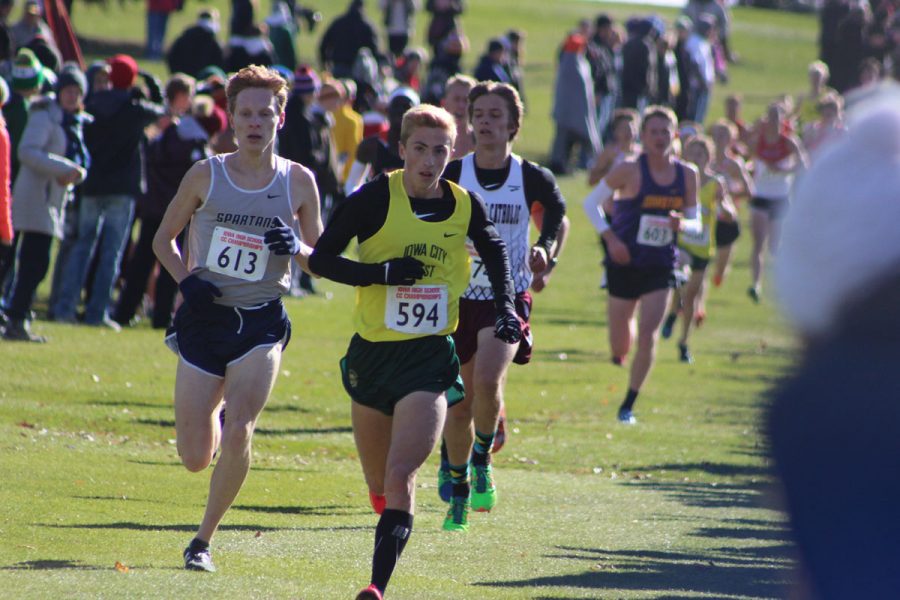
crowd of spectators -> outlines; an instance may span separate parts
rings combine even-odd
[[[277,140],[277,152],[310,168],[315,174],[325,215],[367,177],[401,163],[396,149],[402,112],[420,102],[437,103],[482,79],[510,83],[526,100],[524,76],[525,32],[513,29],[488,40],[481,56],[468,58],[474,80],[461,73],[470,45],[462,24],[464,0],[379,0],[380,19],[370,16],[362,0],[349,0],[346,10],[324,28],[316,57],[297,57],[295,39],[300,30],[320,27],[321,14],[293,0],[278,0],[265,18],[250,0],[233,0],[227,34],[221,32],[219,11],[206,6],[166,49],[155,36],[166,26],[158,4],[148,5],[147,57],[164,59],[172,76],[164,83],[140,69],[132,56],[117,55],[82,69],[64,60],[36,0],[25,0],[19,20],[11,23],[9,5],[0,4],[0,99],[3,103],[0,151],[0,326],[6,339],[44,341],[30,330],[36,288],[50,274],[51,295],[44,315],[58,321],[120,329],[145,318],[158,328],[168,326],[178,289],[156,263],[149,243],[183,174],[197,159],[236,149],[225,115],[224,85],[228,74],[250,64],[270,65],[292,84],[286,122]],[[738,59],[730,44],[729,13],[718,0],[691,0],[671,25],[656,16],[630,18],[621,24],[605,13],[579,23],[560,44],[552,116],[556,126],[548,164],[557,172],[593,167],[597,174],[633,150],[635,117],[647,104],[671,105],[683,126],[701,133],[713,87],[728,80],[728,63]],[[870,11],[833,0],[822,9],[822,60],[810,65],[810,91],[782,100],[788,133],[796,134],[810,151],[842,131],[843,92],[879,79],[893,65],[900,28],[888,2],[875,3]],[[731,96],[725,103],[737,153],[752,161],[754,126],[742,122],[739,96]],[[311,280],[298,273],[294,294],[316,293]],[[414,45],[415,22],[428,18],[424,45]],[[464,111],[457,116],[462,132],[467,127]],[[54,240],[58,240],[55,265],[50,265]]]

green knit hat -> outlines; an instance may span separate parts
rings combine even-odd
[[[12,72],[12,86],[14,91],[23,91],[40,88],[44,79],[43,67],[35,55],[30,49],[22,48],[18,52],[13,63]]]

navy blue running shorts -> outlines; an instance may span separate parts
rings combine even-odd
[[[678,287],[674,269],[669,267],[635,267],[628,265],[620,265],[611,263],[606,265],[607,287],[610,296],[626,299],[637,299],[646,294],[659,290]]]
[[[291,333],[291,325],[285,309],[279,298],[255,307],[228,307],[214,304],[202,313],[192,310],[186,302],[180,306],[166,335],[165,343],[190,366],[212,376],[223,378],[228,366],[237,363],[254,350],[261,347],[271,347],[281,343],[283,349],[287,347]]]

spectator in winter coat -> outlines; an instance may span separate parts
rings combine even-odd
[[[216,36],[219,30],[219,12],[214,8],[204,8],[199,12],[197,23],[189,27],[172,43],[167,54],[166,59],[170,73],[184,73],[198,79],[202,70],[207,67],[214,66],[223,69],[225,65],[223,49]]]
[[[19,341],[44,342],[45,338],[31,333],[28,321],[37,287],[47,274],[50,262],[52,240],[61,238],[63,230],[64,207],[73,192],[73,187],[85,179],[90,158],[82,134],[83,123],[90,118],[82,111],[82,101],[87,87],[84,75],[75,66],[64,69],[58,78],[56,97],[45,97],[34,101],[30,107],[30,115],[19,148],[21,167],[14,186],[13,225],[19,233],[17,258],[10,300],[5,312],[9,319],[3,339]]]
[[[54,314],[57,320],[74,323],[82,289],[92,254],[98,252],[98,265],[84,319],[85,324],[118,327],[107,315],[112,289],[117,277],[122,254],[130,230],[136,197],[146,190],[144,167],[145,128],[161,119],[165,114],[164,106],[136,98],[132,90],[137,76],[137,65],[132,57],[120,54],[109,59],[112,89],[95,92],[86,108],[95,120],[85,130],[85,139],[91,155],[91,163],[84,186],[79,211],[77,239],[65,264]]]
[[[403,54],[415,29],[415,15],[420,6],[419,0],[380,0],[379,4],[384,14],[384,23],[388,39],[388,49],[391,55],[397,57]]]
[[[350,77],[353,64],[361,48],[369,48],[373,54],[378,54],[377,34],[374,27],[363,13],[363,0],[351,0],[347,12],[335,19],[324,33],[320,43],[319,52],[320,65],[325,70],[329,70],[334,76],[339,78]]]
[[[632,19],[626,25],[628,37],[622,48],[622,59],[623,63],[621,81],[622,103],[623,107],[634,108],[641,112],[655,95],[657,86],[657,54],[653,37],[654,31],[651,21],[647,19]]]
[[[578,168],[586,168],[600,150],[601,146],[596,120],[596,112],[590,66],[585,56],[586,48],[586,39],[579,34],[571,34],[563,45],[556,81],[553,110],[553,116],[556,126],[556,133],[551,151],[550,168],[556,173],[566,173],[569,169],[569,158],[572,148],[577,145],[580,149],[578,163]]]
[[[486,53],[482,55],[474,72],[475,79],[479,81],[494,81],[502,83],[511,83],[511,79],[506,67],[507,53],[506,47],[503,41],[497,37],[489,41]]]
[[[209,140],[225,128],[226,115],[207,96],[195,100],[190,112],[171,124],[147,146],[147,193],[139,204],[139,212],[141,223],[140,235],[129,263],[124,286],[112,318],[122,326],[130,325],[142,300],[156,261],[152,248],[152,240],[158,229],[166,209],[173,198],[183,177],[194,163],[211,155]],[[154,290],[152,321],[153,328],[164,329],[170,325],[177,285],[165,269],[160,269]],[[170,102],[181,95],[191,96],[193,91],[183,80],[173,78],[167,86],[166,94]]]

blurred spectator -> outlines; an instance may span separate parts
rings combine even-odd
[[[384,14],[384,20],[388,41],[388,50],[392,56],[398,57],[403,54],[415,29],[415,15],[421,6],[419,0],[379,0],[380,7]]]
[[[296,52],[294,46],[297,29],[294,17],[288,4],[280,0],[276,0],[273,4],[272,12],[265,21],[268,32],[268,37],[274,51],[274,63],[282,65],[292,72],[297,66]]]
[[[557,127],[551,151],[550,168],[554,173],[563,174],[569,172],[569,158],[574,145],[579,147],[577,166],[583,169],[590,165],[601,148],[596,120],[596,113],[590,67],[585,56],[587,41],[581,34],[571,34],[564,43],[557,73],[552,116]]]
[[[3,115],[6,121],[11,143],[11,181],[15,181],[19,169],[18,146],[27,123],[29,106],[31,101],[39,92],[44,82],[44,69],[33,53],[27,49],[20,49],[17,54],[12,69],[12,90],[9,101],[3,108]]]
[[[689,61],[687,70],[688,78],[688,91],[686,113],[686,118],[701,124],[705,121],[713,88],[716,80],[715,62],[713,56],[712,39],[715,33],[715,22],[707,15],[703,15],[694,25],[693,31],[689,36],[685,44],[686,57]]]
[[[365,137],[358,147],[355,159],[345,185],[345,195],[348,196],[366,181],[372,179],[380,174],[403,168],[404,162],[399,153],[400,134],[403,115],[411,108],[418,105],[420,101],[419,97],[414,91],[407,88],[399,88],[392,93],[388,103],[388,116],[389,128],[386,141],[377,136]]]
[[[295,74],[293,88],[286,105],[284,126],[278,131],[278,155],[299,163],[310,169],[315,175],[320,201],[325,205],[337,195],[336,157],[331,142],[332,117],[317,102],[321,81],[313,69],[305,65],[298,68]]]
[[[355,90],[355,84],[350,80],[330,80],[323,83],[319,93],[319,102],[322,107],[331,114],[334,122],[331,132],[336,158],[336,168],[338,176],[338,181],[342,189],[349,174],[356,151],[363,138],[363,120],[361,115],[352,109],[352,104],[355,93],[351,93],[350,89]]]
[[[362,0],[351,0],[346,12],[333,21],[324,33],[319,46],[319,58],[322,69],[330,71],[334,76],[339,78],[350,77],[353,64],[361,48],[369,48],[373,55],[378,54],[377,34],[375,29],[364,13],[364,4]]]
[[[172,12],[183,10],[184,0],[147,0],[147,14],[146,21],[147,25],[145,57],[152,60],[158,60],[163,58],[164,42],[169,16]]]
[[[481,56],[473,74],[477,81],[494,81],[504,83],[511,83],[511,79],[507,67],[507,50],[503,40],[496,38],[489,40],[485,54]]]
[[[794,115],[801,131],[805,125],[817,120],[819,116],[819,103],[824,95],[832,91],[827,85],[829,77],[829,68],[824,62],[817,60],[809,64],[808,71],[809,90],[804,95],[799,95],[796,110]]]
[[[438,57],[439,47],[452,32],[458,29],[457,17],[462,14],[464,7],[464,0],[427,0],[426,9],[432,16],[428,29],[427,36],[428,43],[432,48],[432,54]]]
[[[819,36],[819,58],[833,71],[839,58],[840,50],[840,40],[839,27],[841,22],[849,12],[850,4],[848,0],[824,0],[819,16],[820,27]]]
[[[168,51],[166,60],[170,73],[184,73],[198,79],[203,69],[210,66],[224,68],[224,51],[217,38],[219,30],[219,12],[214,8],[204,8],[199,12],[197,22],[188,28],[173,42]]]
[[[784,224],[784,242],[775,271],[782,308],[806,345],[799,366],[778,388],[767,420],[768,438],[804,576],[790,597],[830,600],[850,598],[900,598],[900,572],[893,568],[900,558],[900,524],[894,516],[900,497],[900,480],[892,475],[900,470],[899,403],[900,320],[895,317],[900,300],[900,246],[895,228],[900,212],[900,94],[893,85],[851,108],[849,132],[818,160],[795,189],[793,206]]]
[[[867,57],[860,62],[859,69],[859,76],[858,74],[859,87],[866,87],[874,85],[881,81],[883,74],[883,65],[879,60],[873,57]]]
[[[524,72],[525,48],[525,32],[514,29],[507,32],[504,38],[507,48],[506,65],[506,69],[509,75],[511,84],[518,92],[523,104],[527,109],[527,104],[524,89]]]
[[[164,129],[162,133],[147,146],[147,194],[141,197],[138,205],[141,224],[140,234],[129,262],[124,286],[112,318],[123,327],[132,322],[140,305],[157,261],[152,249],[152,240],[161,223],[164,214],[184,176],[194,163],[211,156],[209,140],[225,129],[227,116],[207,97],[193,98],[192,81],[176,75],[166,85],[166,95],[170,105],[180,105],[187,99],[189,111]],[[152,328],[165,328],[170,324],[177,285],[165,269],[160,269],[153,290]]]
[[[615,32],[612,19],[607,14],[601,14],[595,19],[592,35],[588,43],[587,57],[591,66],[594,89],[595,101],[597,108],[597,125],[601,139],[605,139],[617,101],[619,90],[618,74],[616,68],[616,60],[617,48]]]
[[[95,120],[85,128],[85,138],[91,157],[91,164],[83,187],[78,222],[78,236],[65,265],[54,315],[58,321],[74,322],[82,288],[92,255],[98,253],[98,264],[83,322],[89,325],[106,325],[118,330],[118,325],[108,317],[107,312],[114,283],[117,277],[122,254],[130,229],[136,196],[146,190],[144,164],[145,128],[165,116],[165,107],[135,97],[133,91],[138,71],[133,57],[119,54],[109,59],[111,89],[97,91],[85,107]]]
[[[622,97],[621,102],[622,106],[642,111],[648,104],[657,91],[657,54],[655,46],[653,25],[649,19],[643,19],[631,18],[626,24],[628,38],[623,45],[621,53],[622,57],[621,88]]]
[[[468,51],[469,43],[461,28],[454,21],[454,26],[444,39],[435,46],[435,54],[429,66],[426,83],[423,90],[423,101],[437,104],[444,95],[446,82],[452,77],[462,72],[461,63],[463,55]]]
[[[16,49],[27,46],[35,36],[40,35],[55,47],[55,43],[52,31],[49,26],[43,19],[41,5],[38,0],[26,0],[23,7],[23,11],[20,20],[9,29],[13,44]],[[58,48],[56,49],[57,55],[59,54]]]
[[[730,48],[730,15],[726,3],[718,0],[689,0],[683,10],[682,14],[689,18],[691,22],[696,24],[705,16],[709,17],[715,25],[719,42],[728,61],[734,62],[736,56]]]
[[[16,263],[10,300],[5,312],[9,320],[3,337],[8,340],[42,342],[47,340],[30,332],[29,317],[37,288],[49,270],[52,239],[63,237],[64,206],[73,192],[73,186],[80,184],[85,178],[90,160],[83,136],[83,124],[90,119],[83,111],[82,101],[87,89],[86,77],[75,65],[63,70],[58,78],[56,95],[35,100],[30,106],[30,114],[19,148],[21,167],[14,186],[13,223],[19,233]]]
[[[232,34],[228,42],[226,50],[225,70],[229,72],[236,72],[245,67],[251,65],[270,66],[275,64],[274,50],[268,38],[257,25],[250,25],[240,34]]]
[[[821,147],[832,142],[839,136],[846,132],[846,128],[843,122],[843,98],[836,92],[832,91],[823,94],[818,103],[818,118],[806,124],[802,132],[802,138],[803,144],[811,157],[817,156]]]
[[[838,28],[838,45],[836,53],[829,64],[831,75],[831,84],[838,92],[843,93],[859,85],[860,66],[863,60],[871,54],[867,43],[866,32],[869,22],[869,13],[861,7],[853,7],[839,23]]]
[[[673,107],[680,92],[680,78],[678,70],[677,60],[674,49],[675,39],[675,33],[662,31],[656,40],[657,62],[657,80],[658,84],[657,93],[654,103]]]
[[[14,0],[0,0],[0,25],[3,25],[4,27],[8,27],[9,17],[15,4]]]
[[[427,58],[423,49],[415,48],[406,51],[397,61],[395,72],[396,79],[400,85],[409,87],[418,93],[420,90],[420,70],[423,63]]]
[[[0,282],[4,281],[13,260],[13,249],[14,233],[11,214],[10,163],[11,158],[10,154],[11,150],[10,141],[5,120],[0,113]],[[0,79],[0,108],[8,101],[10,96],[10,90],[5,80]],[[0,310],[0,336],[5,328],[5,316]]]
[[[456,75],[447,82],[446,92],[441,101],[441,106],[447,110],[455,119],[457,131],[456,139],[452,152],[451,160],[456,160],[474,150],[474,138],[472,126],[468,114],[468,95],[478,82],[472,78],[464,75]]]

